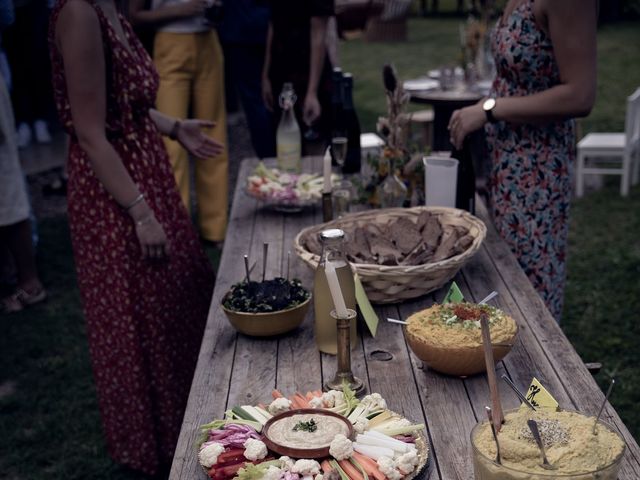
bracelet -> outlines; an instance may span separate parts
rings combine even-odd
[[[136,221],[136,226],[139,227],[143,226],[147,224],[151,221],[152,217],[152,215],[151,214],[141,219]]]
[[[181,121],[176,119],[168,135],[170,139],[175,140],[173,141],[177,140],[177,136],[181,125]]]
[[[128,212],[135,206],[144,200],[144,196],[141,192],[133,201],[123,208]]]

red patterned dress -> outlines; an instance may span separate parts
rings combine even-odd
[[[213,274],[178,193],[171,167],[159,133],[148,112],[154,103],[159,80],[151,60],[124,18],[120,19],[132,52],[128,51],[99,7],[93,4],[100,21],[107,72],[107,136],[167,234],[171,251],[168,261],[143,260],[132,220],[104,188],[94,173],[90,162],[75,136],[66,87],[63,60],[54,42],[54,31],[59,13],[66,0],[60,0],[51,14],[50,44],[56,104],[61,121],[70,137],[68,164],[68,212],[78,280],[84,306],[93,371],[109,452],[116,461],[150,474],[156,473],[161,465],[169,463],[175,448],[199,350],[213,287]]]

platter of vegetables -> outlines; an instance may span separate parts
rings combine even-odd
[[[235,406],[226,412],[224,417],[200,427],[201,436],[198,448],[198,460],[211,480],[412,480],[427,466],[429,450],[423,424],[415,424],[387,408],[386,401],[376,392],[358,400],[348,388],[342,391],[295,393],[287,398],[276,390],[272,391],[273,399],[269,404]],[[308,458],[304,448],[290,450],[297,455],[280,455],[266,445],[273,444],[273,439],[265,437],[265,432],[280,418],[294,419],[287,427],[294,436],[311,437],[322,429],[322,417],[331,418],[339,416],[347,426],[345,432],[332,435],[325,441],[329,453],[322,457]],[[318,449],[309,448],[309,454]],[[295,415],[306,415],[299,419]]]
[[[259,162],[252,174],[247,179],[245,191],[248,195],[262,201],[278,210],[291,211],[296,211],[315,204],[321,199],[323,186],[323,177],[317,173],[303,173],[299,174],[285,172],[275,168],[267,167],[263,162]],[[332,183],[336,183],[339,179],[338,175],[332,174]]]

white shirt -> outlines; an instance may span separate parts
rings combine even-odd
[[[204,15],[201,14],[172,21],[164,24],[157,29],[157,31],[175,33],[194,33],[207,32],[213,28],[205,22]],[[190,0],[152,0],[152,9],[156,9],[165,5],[171,5],[181,3],[186,3]]]

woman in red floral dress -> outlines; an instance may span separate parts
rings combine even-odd
[[[84,306],[93,370],[109,452],[116,461],[153,475],[169,464],[173,455],[196,362],[213,287],[213,274],[181,201],[160,134],[169,135],[198,157],[208,157],[220,153],[222,146],[201,133],[200,128],[211,124],[194,120],[177,121],[152,109],[159,82],[151,60],[111,0],[58,0],[51,17],[50,42],[56,103],[61,120],[70,137],[68,165],[68,210],[78,279]]]

